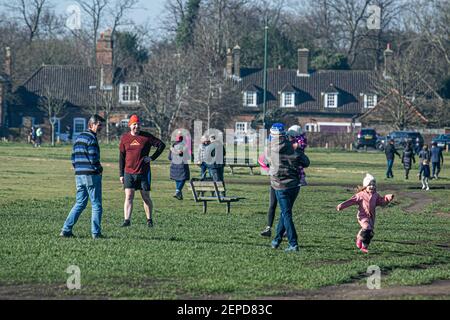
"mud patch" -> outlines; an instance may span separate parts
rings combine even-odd
[[[261,297],[258,299],[283,300],[328,300],[326,299],[338,300],[387,299],[401,299],[418,297],[427,298],[450,298],[450,280],[440,280],[429,285],[413,286],[399,286],[383,288],[370,290],[366,285],[353,283],[326,287],[315,290],[306,290],[298,292],[293,292],[284,296],[275,296]]]

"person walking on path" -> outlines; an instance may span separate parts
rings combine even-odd
[[[428,163],[428,167],[431,160],[431,153],[428,148],[428,146],[426,143],[422,148],[418,155],[419,157],[419,172],[418,177],[419,175],[419,180],[422,181],[423,174],[424,170],[424,163]]]
[[[416,163],[415,162],[414,152],[410,143],[408,143],[403,152],[402,157],[402,161],[405,171],[405,179],[408,179],[409,177],[409,172],[412,167],[412,163]]]
[[[368,247],[374,235],[374,230],[376,215],[376,206],[384,206],[393,200],[394,196],[393,194],[389,194],[383,197],[376,192],[376,179],[371,175],[367,173],[363,181],[363,186],[358,188],[357,193],[348,200],[337,205],[336,210],[340,211],[353,205],[358,205],[359,207],[357,215],[357,220],[361,228],[356,237],[356,247],[365,253],[368,253]]]
[[[437,142],[433,142],[432,144],[431,153],[432,173],[432,179],[438,179],[439,174],[441,170],[441,165],[443,165],[444,160],[442,152],[442,149],[437,146]]]
[[[299,148],[295,149],[292,142],[288,140],[281,124],[276,123],[270,128],[271,139],[266,156],[268,163],[271,186],[275,190],[275,194],[280,207],[281,215],[277,228],[275,238],[271,241],[272,248],[276,249],[280,246],[285,230],[287,235],[289,246],[284,250],[287,252],[294,252],[299,251],[298,244],[298,237],[292,217],[292,210],[300,189],[300,182],[298,168],[301,166],[306,169],[310,164],[309,159]]]
[[[90,199],[92,206],[91,229],[92,237],[95,239],[102,237],[101,222],[103,210],[102,205],[102,175],[103,169],[100,160],[100,149],[96,135],[100,132],[105,121],[100,115],[94,115],[89,119],[88,126],[88,131],[84,132],[77,136],[76,140],[73,146],[72,158],[72,164],[75,172],[76,190],[76,201],[67,218],[60,234],[61,237],[73,237],[72,230],[82,212],[87,206],[88,199]]]
[[[162,141],[151,134],[140,130],[140,121],[137,115],[132,115],[129,120],[128,124],[130,131],[122,135],[119,146],[119,158],[120,182],[123,184],[125,192],[124,213],[124,221],[121,227],[127,227],[131,225],[131,220],[135,190],[139,190],[142,198],[145,212],[147,219],[147,227],[153,227],[153,203],[150,196],[151,184],[151,168],[150,163],[156,160],[166,147]],[[149,156],[152,146],[157,148],[153,155]]]
[[[385,153],[387,161],[387,168],[386,177],[387,179],[392,178],[394,177],[392,169],[394,163],[395,153],[401,160],[401,156],[396,149],[394,144],[394,140],[392,139],[391,139],[385,149]]]
[[[171,162],[170,169],[170,179],[175,181],[176,185],[176,191],[174,197],[179,200],[183,200],[183,196],[182,191],[186,181],[190,179],[190,174],[189,163],[190,159],[189,150],[183,140],[183,135],[177,135],[175,139],[175,143],[171,147],[168,158]]]

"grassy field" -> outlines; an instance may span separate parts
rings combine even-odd
[[[432,191],[420,191],[415,169],[409,181],[403,180],[403,171],[397,158],[394,169],[395,179],[384,181],[385,159],[382,153],[331,152],[324,150],[308,150],[312,166],[306,171],[309,186],[302,188],[294,209],[294,219],[299,237],[300,252],[290,254],[270,248],[270,239],[261,237],[259,233],[265,225],[268,202],[268,176],[251,176],[246,169],[237,169],[238,174],[231,176],[227,167],[225,177],[230,194],[247,198],[231,206],[231,214],[226,214],[226,206],[210,202],[207,215],[202,213],[201,204],[194,203],[192,196],[186,188],[184,202],[173,198],[174,184],[169,178],[167,154],[163,154],[152,166],[152,196],[155,206],[155,228],[147,229],[142,203],[137,195],[130,229],[119,228],[123,218],[123,192],[118,177],[118,146],[102,146],[102,162],[104,166],[103,195],[104,212],[102,226],[106,239],[93,241],[90,234],[90,204],[74,228],[75,239],[61,239],[58,235],[63,223],[75,200],[75,188],[69,146],[33,148],[28,145],[2,143],[0,147],[0,296],[78,298],[173,299],[248,299],[270,297],[286,297],[341,284],[365,285],[369,265],[380,266],[382,288],[424,285],[434,281],[450,279],[450,156],[446,155],[442,178],[430,184]],[[378,178],[380,194],[395,193],[397,199],[385,209],[378,209],[375,236],[368,255],[358,252],[353,242],[357,231],[356,206],[337,213],[335,206],[352,196],[354,187],[361,182],[366,171]],[[66,289],[67,268],[75,264],[81,269],[81,290]],[[190,175],[197,176],[199,172],[193,165]],[[406,298],[425,298],[411,294]]]

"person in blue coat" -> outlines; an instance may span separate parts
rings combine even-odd
[[[175,142],[170,149],[169,158],[171,162],[170,169],[170,179],[175,181],[176,186],[176,190],[173,197],[179,200],[183,200],[183,196],[182,191],[186,181],[190,179],[190,175],[189,162],[190,158],[188,148],[184,142],[183,136],[177,134]]]
[[[434,179],[438,179],[439,174],[441,170],[441,164],[443,165],[444,160],[442,152],[442,149],[437,146],[437,142],[433,142],[432,144],[431,153],[432,173],[432,178]]]

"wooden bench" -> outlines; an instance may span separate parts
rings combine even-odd
[[[251,175],[254,175],[253,168],[260,166],[251,159],[245,158],[235,158],[231,159],[231,158],[225,160],[226,166],[230,167],[231,171],[231,174],[234,175],[234,168],[239,167],[249,168],[251,172]]]
[[[196,202],[203,202],[203,213],[207,213],[207,201],[216,201],[219,203],[226,203],[227,207],[227,213],[230,213],[231,202],[236,202],[245,198],[239,197],[233,197],[225,196],[226,190],[223,182],[217,182],[210,180],[200,180],[195,178],[190,180],[190,184],[189,189],[191,189]],[[204,195],[210,192],[211,196]]]

